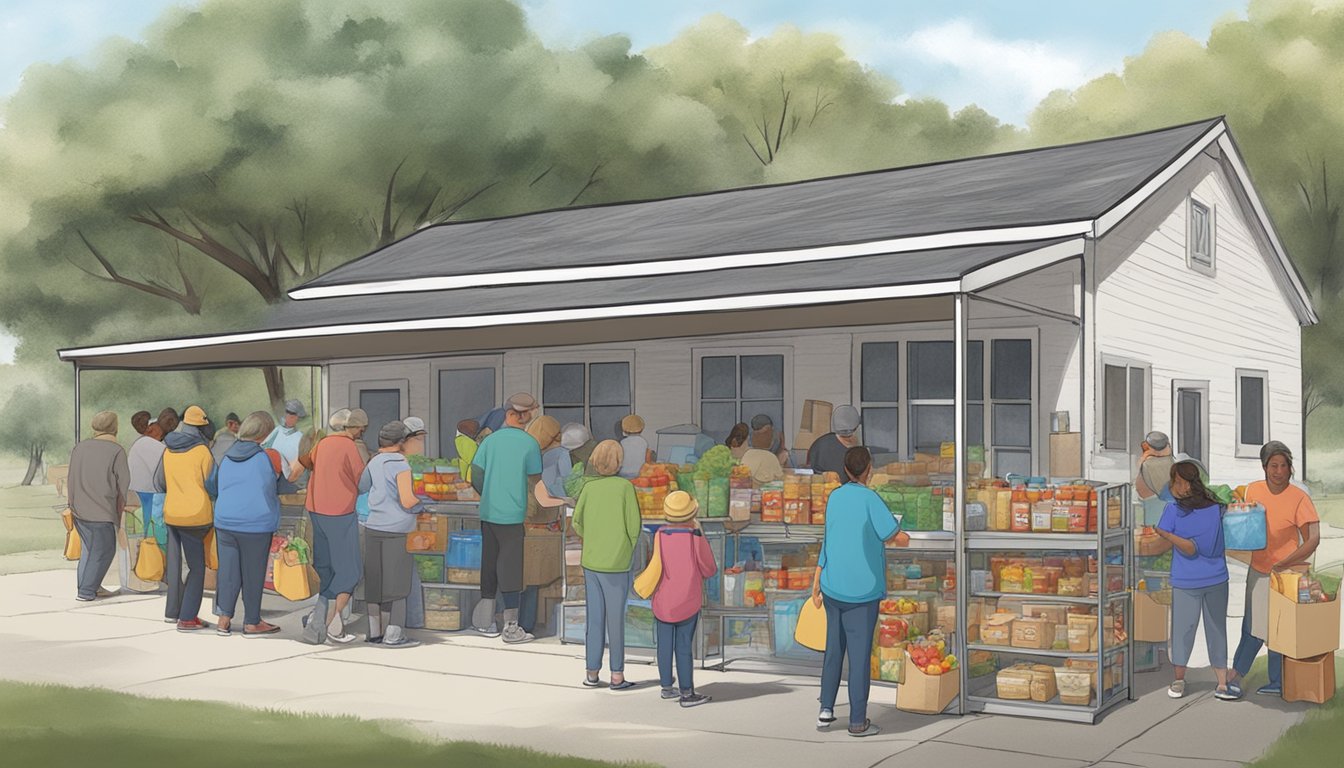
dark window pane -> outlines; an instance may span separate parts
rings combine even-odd
[[[1149,404],[1148,399],[1148,390],[1145,370],[1141,368],[1128,368],[1129,378],[1128,409],[1128,438],[1124,449],[1135,454],[1139,449],[1139,445],[1146,435],[1147,429]]]
[[[359,407],[365,411],[369,420],[369,428],[365,430],[364,440],[370,451],[378,451],[378,432],[384,424],[401,419],[401,395],[399,389],[369,389],[359,391]]]
[[[994,404],[992,408],[993,428],[992,437],[994,446],[1001,446],[1031,448],[1031,417],[1032,407],[1028,405],[1016,405]]]
[[[861,399],[866,402],[894,402],[898,401],[898,342],[878,342],[876,343],[862,343],[861,348]]]
[[[1128,421],[1126,410],[1128,400],[1126,389],[1127,383],[1126,368],[1122,366],[1105,365],[1104,370],[1104,393],[1103,438],[1104,447],[1111,450],[1126,450],[1126,428]]]
[[[737,397],[736,357],[728,356],[703,357],[701,361],[701,397],[708,399],[732,399]]]
[[[875,452],[898,452],[898,434],[899,408],[868,407],[862,410],[862,436],[864,444]]]
[[[992,341],[991,398],[998,399],[1030,400],[1032,396],[1031,388],[1032,372],[1031,344],[1030,340],[1001,339]]]
[[[1203,433],[1202,392],[1182,389],[1178,393],[1178,451],[1186,453],[1203,461],[1207,459],[1203,453]]]
[[[741,380],[741,398],[746,399],[763,399],[784,398],[783,370],[783,355],[745,355],[740,358]]]
[[[984,343],[980,341],[972,341],[968,343],[967,360],[967,399],[973,401],[979,401],[984,399],[984,370],[983,365]]]
[[[1191,244],[1190,248],[1192,261],[1205,266],[1212,266],[1212,218],[1207,207],[1197,202],[1192,200],[1190,214],[1191,218],[1190,229]]]
[[[907,345],[909,377],[908,390],[910,400],[927,399],[952,399],[954,395],[954,382],[955,372],[954,349],[952,342],[912,342]]]
[[[997,449],[994,452],[994,465],[993,474],[997,477],[1005,477],[1008,473],[1031,476],[1032,470],[1031,455],[1029,451],[1020,451]]]
[[[631,402],[630,393],[630,365],[624,362],[614,363],[594,363],[589,367],[590,381],[589,404],[594,405],[606,406],[624,405],[628,406]]]
[[[581,362],[571,364],[544,364],[543,369],[542,400],[543,404],[568,405],[580,405],[585,404],[584,366]]]
[[[463,370],[440,370],[439,383],[438,434],[430,436],[437,440],[438,456],[451,459],[458,457],[455,441],[457,423],[465,419],[477,419],[495,407],[496,387],[496,372],[493,368]]]
[[[581,406],[570,406],[566,407],[554,406],[544,406],[543,413],[551,416],[557,419],[562,425],[570,423],[577,423],[582,424],[586,423],[585,416],[585,409]],[[594,429],[592,434],[597,435]]]
[[[783,400],[757,400],[755,401],[742,401],[740,412],[740,421],[750,424],[751,420],[757,415],[764,415],[770,417],[776,435],[785,435],[783,423]]]
[[[599,441],[606,439],[620,439],[624,436],[619,431],[620,421],[632,411],[628,405],[621,405],[617,406],[595,406],[590,408],[590,422],[589,427],[595,439]],[[647,436],[652,446],[656,441]]]
[[[954,407],[941,405],[915,405],[910,407],[910,434],[911,452],[921,452],[937,454],[943,442],[948,442],[954,440]]]
[[[985,410],[983,405],[968,405],[967,410],[967,439],[969,444],[974,445],[984,445],[984,422]]]
[[[703,432],[719,443],[724,442],[732,428],[737,422],[737,406],[735,402],[701,402],[701,420],[700,425]]]
[[[1264,425],[1264,379],[1257,377],[1241,377],[1241,399],[1240,408],[1241,436],[1240,440],[1241,444],[1260,445],[1265,442]]]

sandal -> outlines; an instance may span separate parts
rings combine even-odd
[[[848,732],[850,736],[859,738],[873,736],[879,734],[881,729],[877,726],[872,724],[870,720],[864,723],[862,729],[856,731],[851,724]]]
[[[282,630],[279,626],[273,625],[263,621],[261,624],[255,625],[255,628],[249,628],[245,626],[243,633],[244,637],[256,637],[278,633]]]
[[[606,687],[606,684],[597,677],[589,677],[585,676],[583,683],[583,687],[598,688]]]
[[[614,684],[609,686],[611,690],[618,691],[631,689],[637,687],[638,684],[627,679],[623,679],[620,683]]]

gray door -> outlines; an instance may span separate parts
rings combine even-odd
[[[492,368],[473,368],[469,369],[447,369],[439,371],[438,390],[438,431],[436,436],[439,458],[458,459],[455,442],[456,428],[460,420],[477,419],[496,407],[496,370]]]
[[[1203,441],[1203,392],[1192,389],[1179,389],[1177,393],[1178,451],[1197,458],[1207,466],[1207,458]]]
[[[378,450],[378,433],[383,425],[402,418],[400,389],[364,389],[359,391],[359,407],[368,414],[369,426],[364,435],[365,444],[372,453]]]

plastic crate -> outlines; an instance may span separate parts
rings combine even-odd
[[[482,540],[480,531],[458,531],[450,534],[447,556],[447,568],[466,570],[473,569],[479,570],[481,566]]]
[[[632,600],[627,604],[625,618],[625,642],[627,647],[640,648],[653,648],[655,644],[655,624],[650,600]]]
[[[796,644],[794,636],[799,616],[805,601],[811,597],[806,595],[798,597],[771,597],[770,609],[773,646],[772,651],[775,657],[801,659],[821,659],[820,653]]]

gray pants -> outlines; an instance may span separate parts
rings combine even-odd
[[[601,670],[604,643],[610,648],[610,670],[615,673],[622,673],[624,668],[624,641],[626,606],[631,585],[631,575],[629,571],[617,573],[600,572],[584,569],[586,599],[585,610],[586,625],[585,638],[587,671]]]
[[[1173,665],[1183,667],[1188,665],[1193,649],[1200,620],[1202,614],[1210,665],[1213,669],[1227,668],[1227,634],[1226,629],[1229,586],[1225,583],[1200,589],[1173,588],[1171,647],[1171,660]]]
[[[77,595],[82,598],[94,599],[108,571],[116,554],[116,527],[114,523],[106,522],[85,522],[76,517],[73,522],[80,538],[81,552],[77,568]]]

